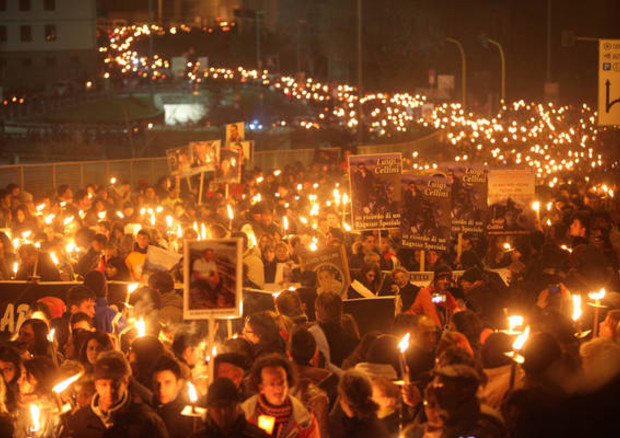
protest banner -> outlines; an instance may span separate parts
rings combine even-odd
[[[400,224],[400,202],[401,196],[400,189],[401,153],[354,155],[349,156],[349,167],[352,216],[352,226],[356,231],[383,229],[391,229],[398,228]]]
[[[240,150],[235,148],[221,148],[219,154],[219,161],[215,169],[214,182],[219,183],[239,183],[241,180],[241,174],[242,170],[241,161],[242,158]]]
[[[225,147],[229,147],[233,144],[238,143],[245,141],[245,137],[244,122],[235,122],[237,123],[227,124],[225,128]]]
[[[403,246],[421,250],[446,251],[451,233],[451,213],[450,184],[448,178],[440,174],[429,176],[417,174],[401,174],[402,198],[401,207],[401,233]]]
[[[316,273],[317,277],[317,294],[328,292],[334,292],[346,299],[348,288],[351,282],[346,253],[344,246],[331,246],[315,252],[306,252],[300,255],[300,266],[302,271],[312,271]]]
[[[451,225],[453,234],[482,234],[485,229],[487,209],[487,186],[488,172],[485,166],[466,163],[447,163],[439,167],[445,170],[451,185]]]
[[[211,239],[213,240],[185,241],[184,252],[184,280],[183,309],[184,319],[209,319],[216,318],[237,317],[241,315],[242,297],[242,243],[240,239]]]
[[[173,176],[179,176],[184,177],[192,175],[191,162],[191,157],[190,148],[187,146],[180,147],[166,150],[166,155],[170,171]]]
[[[199,173],[207,171],[214,171],[217,161],[219,147],[221,142],[218,140],[212,140],[210,141],[190,142],[189,145],[191,161],[190,169],[194,173]]]
[[[489,218],[487,229],[487,234],[525,234],[532,230],[535,224],[535,218],[534,213],[530,207],[535,198],[535,175],[533,169],[492,169],[488,175],[488,194]]]

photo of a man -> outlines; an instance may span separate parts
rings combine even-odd
[[[237,315],[240,307],[241,294],[242,262],[240,241],[236,239],[217,239],[201,241],[188,241],[185,249],[184,266],[184,319],[197,319],[204,318],[210,315],[227,316]]]

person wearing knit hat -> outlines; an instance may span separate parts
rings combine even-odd
[[[106,436],[129,437],[169,438],[169,435],[161,418],[146,404],[129,390],[129,382],[131,370],[124,356],[119,351],[108,351],[100,354],[94,366],[94,376],[96,392],[90,405],[82,407],[72,416],[68,418],[67,427],[67,435],[76,438],[98,438]]]
[[[216,378],[208,388],[207,397],[207,414],[204,429],[193,437],[204,437],[265,438],[269,436],[257,426],[247,421],[243,412],[240,406],[240,401],[236,386],[233,382],[226,378]]]
[[[108,297],[108,285],[105,275],[101,272],[96,270],[87,273],[84,278],[84,285],[92,290],[96,294],[95,303],[94,325],[96,329],[104,331],[108,333],[119,333],[126,328],[127,323],[123,315],[109,306]]]
[[[447,324],[450,316],[457,308],[457,302],[448,289],[452,284],[453,278],[452,269],[446,265],[437,265],[434,270],[434,274],[433,279],[429,285],[419,291],[414,302],[407,313],[420,314],[424,314],[430,317],[437,326],[441,327]]]

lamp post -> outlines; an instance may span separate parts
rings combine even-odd
[[[358,99],[358,116],[357,139],[358,144],[363,143],[363,106],[361,101],[363,92],[363,73],[362,69],[363,64],[362,41],[362,0],[357,0],[357,77]]]
[[[455,44],[458,47],[461,58],[461,65],[462,69],[461,76],[462,106],[464,110],[466,107],[466,57],[465,52],[463,46],[460,41],[446,36],[445,41]]]
[[[506,74],[505,57],[502,45],[497,41],[487,37],[487,41],[497,47],[500,55],[501,67],[501,101],[504,102],[505,100],[505,90]]]

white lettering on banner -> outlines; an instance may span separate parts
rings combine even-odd
[[[19,326],[20,327],[25,320],[30,307],[29,305],[25,303],[19,304],[16,312],[14,304],[10,303],[6,306],[4,313],[0,322],[0,331],[7,331],[13,334]],[[17,323],[15,323],[15,316],[17,316]]]

